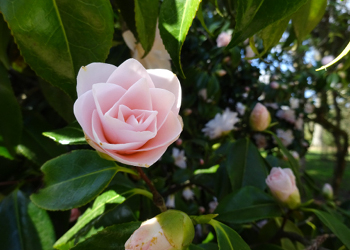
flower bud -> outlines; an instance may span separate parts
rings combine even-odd
[[[327,183],[325,184],[324,185],[322,189],[322,193],[325,198],[329,200],[332,200],[333,198],[333,189],[331,185]]]
[[[180,211],[174,210],[169,210],[162,213],[153,218],[142,223],[140,227],[134,232],[125,244],[125,250],[158,250],[160,249],[165,250],[179,250],[186,249],[191,243],[194,237],[194,227],[191,220],[188,215]]]
[[[263,131],[267,129],[270,124],[271,120],[271,117],[269,112],[265,106],[260,103],[257,103],[254,108],[250,116],[250,124],[251,128],[255,131]]]
[[[291,209],[297,208],[300,204],[300,194],[295,182],[295,177],[291,169],[287,168],[283,169],[279,167],[273,167],[271,171],[266,180],[266,183],[270,189],[271,192],[274,197],[283,204],[287,206]]]

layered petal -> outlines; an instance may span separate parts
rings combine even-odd
[[[73,110],[75,117],[85,133],[86,134],[87,134],[89,138],[93,138],[92,127],[92,116],[93,112],[96,108],[92,92],[91,90],[86,92],[79,97],[74,104]]]
[[[172,110],[175,114],[178,114],[181,105],[181,101],[182,95],[180,82],[179,81],[175,74],[168,70],[162,69],[149,69],[151,70],[147,70],[148,74],[149,74],[156,88],[164,89],[169,91],[173,93],[175,96],[175,101]]]
[[[146,70],[142,65],[141,63],[134,59],[128,59],[115,70],[110,76],[107,81],[107,83],[113,83],[118,85],[125,89],[128,89],[141,79],[144,78],[150,88],[151,88],[155,87],[149,75]]]
[[[169,91],[162,89],[156,88],[152,88],[154,89],[150,89],[150,91],[152,102],[152,108],[158,112],[157,119],[157,129],[161,128],[167,117],[169,113],[169,112],[174,112],[172,111],[171,110],[174,105],[175,99],[175,97],[173,93]]]
[[[92,85],[98,83],[105,83],[112,73],[114,71],[118,68],[117,67],[113,65],[104,63],[92,63],[86,66],[82,66],[79,71],[77,77],[77,93],[79,98],[83,93],[84,93],[92,89]]]

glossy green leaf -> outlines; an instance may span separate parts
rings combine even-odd
[[[290,19],[289,16],[288,17],[280,20],[271,24],[265,28],[258,34],[263,41],[264,49],[262,53],[260,53],[260,56],[264,55],[267,52],[279,42],[288,25]]]
[[[159,26],[160,34],[164,43],[165,47],[169,53],[174,64],[180,72],[180,74],[184,77],[181,64],[181,50],[187,34],[190,27],[198,9],[201,0],[164,0],[161,6],[159,17]]]
[[[109,250],[124,249],[125,243],[134,231],[140,226],[141,222],[130,222],[128,223],[120,224],[108,227],[72,248],[72,250]]]
[[[134,35],[137,40],[138,37],[137,30],[136,30],[135,11],[135,0],[126,1],[124,0],[112,0],[112,2],[116,4],[123,19],[127,25],[127,26],[131,31]]]
[[[224,250],[250,250],[250,248],[247,244],[236,231],[222,223],[213,219],[208,223],[214,227],[217,236],[217,240],[219,245],[219,249]]]
[[[113,14],[110,2],[106,0],[82,0],[78,1],[62,0],[54,0],[52,1],[40,0],[33,2],[25,0],[15,0],[11,1],[0,1],[0,9],[8,23],[17,44],[25,60],[37,74],[50,83],[62,89],[74,99],[76,98],[76,76],[81,66],[87,65],[92,62],[104,61],[107,57],[111,46],[114,29]]]
[[[57,87],[54,86],[44,81],[40,81],[40,86],[45,98],[50,105],[67,123],[72,123],[75,119],[75,117],[73,113],[73,107],[74,103],[72,99],[63,91]]]
[[[55,243],[54,247],[58,249],[62,249],[73,237],[76,234],[89,223],[93,220],[97,218],[106,212],[106,204],[119,204],[125,201],[125,197],[119,194],[112,190],[110,190],[98,196],[94,202],[91,208],[88,208],[79,218],[76,224],[68,231]]]
[[[249,186],[241,188],[238,192],[229,194],[224,199],[220,201],[218,206],[214,212],[220,215],[216,218],[222,222],[238,224],[243,223],[247,223],[263,219],[269,218],[273,218],[281,215],[281,209],[272,197],[259,189],[255,187]]]
[[[152,49],[155,37],[158,16],[159,0],[135,0],[135,20],[138,37],[142,46],[145,51],[143,57],[147,55],[150,50]]]
[[[303,210],[311,212],[313,213],[331,230],[347,248],[350,249],[350,236],[349,238],[350,232],[350,228],[349,228],[345,225],[336,217],[330,214],[329,213],[314,209],[305,209]]]
[[[17,147],[17,151],[36,164],[40,166],[52,158],[67,152],[66,148],[49,139],[42,135],[43,132],[52,129],[51,125],[41,116],[33,111],[25,112],[23,114],[24,125],[23,132],[20,144]]]
[[[244,138],[237,141],[231,145],[230,153],[228,154],[227,161],[226,165],[230,180],[233,190],[237,190],[242,187],[247,186],[254,186],[263,190],[266,186],[265,180],[267,176],[267,169],[265,163],[258,150],[252,142],[248,138]]]
[[[76,121],[64,128],[48,132],[44,132],[43,135],[48,137],[61,144],[65,145],[70,144],[68,145],[85,144],[87,143],[85,139],[84,133],[79,124]]]
[[[188,247],[188,249],[186,250],[205,250],[205,249],[199,246],[192,244]]]
[[[55,233],[49,217],[45,210],[43,210],[37,207],[20,191],[15,191],[0,202],[0,235],[1,249],[16,250],[28,250],[32,249],[39,250],[51,250],[55,239]]]
[[[208,28],[205,22],[203,14],[203,4],[201,3],[198,9],[197,13],[197,17],[198,19],[201,23],[206,32],[212,37],[213,37],[213,35]]]
[[[7,54],[7,50],[8,44],[10,40],[11,35],[6,22],[4,21],[3,16],[0,12],[0,38],[1,36],[0,43],[0,61],[6,69],[9,69],[10,67],[10,63]]]
[[[45,163],[41,168],[42,172],[46,175],[44,177],[45,187],[39,190],[39,192],[31,195],[31,200],[37,205],[48,210],[66,210],[81,206],[87,203],[97,196],[108,184],[116,173],[117,171],[117,166],[113,161],[109,161],[102,158],[94,151],[88,150],[80,150],[71,152],[53,159]]]
[[[303,5],[308,1],[306,0],[288,0],[281,2],[277,2],[273,0],[238,0],[237,5],[236,26],[230,44],[226,47],[229,49],[248,38],[252,36],[261,30],[273,23],[285,18],[289,16],[295,12]]]
[[[0,66],[0,128],[0,156],[3,156],[9,159],[14,159],[15,153],[15,147],[20,141],[22,129],[22,119],[20,107],[12,90],[7,71],[1,63]]]
[[[327,0],[308,0],[308,2],[303,6],[295,13],[293,14],[292,19],[293,27],[297,38],[299,43],[301,43],[304,39],[317,25],[321,20],[325,12],[327,4]]]

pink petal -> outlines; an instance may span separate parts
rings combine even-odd
[[[75,102],[74,105],[74,114],[78,122],[82,128],[84,132],[89,136],[87,137],[93,138],[92,135],[93,135],[92,130],[92,123],[91,125],[93,111],[97,108],[96,107],[93,97],[92,91],[90,90],[81,95]]]
[[[151,70],[147,70],[147,71],[151,78],[156,88],[165,89],[171,92],[175,95],[175,102],[172,108],[172,111],[176,114],[178,114],[181,104],[181,95],[182,95],[180,82],[179,81],[175,74],[168,70],[162,69],[149,69]]]
[[[168,146],[167,144],[166,146],[160,147],[150,151],[140,152],[139,152],[132,154],[121,154],[111,151],[106,150],[106,153],[117,161],[128,165],[144,167],[148,167],[152,165],[163,155],[166,150]]]
[[[97,109],[99,113],[100,117],[102,117],[108,110],[112,108],[115,103],[125,94],[126,90],[119,86],[114,84],[108,83],[97,83],[99,84],[94,84],[92,87],[92,91]]]
[[[163,125],[158,131],[156,137],[150,140],[143,146],[139,149],[131,151],[132,152],[141,152],[143,151],[150,152],[155,149],[160,147],[167,146],[168,146],[176,140],[177,140],[179,136],[182,131],[182,125],[180,121],[176,115],[174,113],[170,112],[166,120]]]
[[[174,94],[166,90],[157,88],[151,88],[150,91],[152,98],[152,104],[153,110],[154,110],[158,111],[157,120],[157,129],[158,129],[162,126],[166,119],[170,111],[173,106],[175,101],[175,97]]]
[[[128,59],[117,68],[110,76],[107,81],[109,83],[113,83],[118,85],[124,88],[124,89],[128,89],[132,86],[138,81],[143,78],[145,79],[147,83],[150,88],[153,88],[154,86],[151,79],[146,70],[142,65],[141,63],[134,59]]]
[[[77,78],[77,93],[79,98],[83,93],[84,93],[92,89],[92,85],[96,83],[105,83],[110,76],[117,68],[116,66],[110,64],[102,63],[91,63],[91,64],[81,67],[78,73]]]
[[[126,117],[128,121],[129,120],[133,120],[135,117],[135,121],[133,121],[134,125],[132,130],[137,131],[146,131],[144,130],[152,131],[156,131],[155,128],[156,130],[157,119],[154,118],[156,118],[158,113],[157,111],[139,110],[132,110],[127,107],[123,105],[120,105],[119,109],[118,118],[119,120],[124,121]],[[136,117],[143,117],[143,119],[139,120],[136,119]],[[130,122],[125,122],[130,125],[131,125]]]
[[[135,83],[134,83],[113,107],[104,115],[109,116],[116,118],[117,117],[118,117],[119,106],[122,105],[126,106],[131,109],[152,110],[152,103],[151,96],[149,88],[147,81],[143,78],[142,78]]]
[[[129,48],[129,49],[133,51],[135,49],[136,43],[137,42],[133,34],[130,30],[128,30],[124,32],[123,31],[122,36],[125,42]]]
[[[99,117],[96,110],[93,113],[92,123],[93,137],[95,141],[99,148],[103,149],[102,153],[105,150],[117,150],[121,152],[121,153],[125,151],[130,150],[136,149],[142,146],[145,143],[139,142],[120,144],[112,144],[108,143],[104,135],[104,132]]]

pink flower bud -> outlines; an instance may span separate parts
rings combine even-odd
[[[270,189],[271,192],[274,197],[283,204],[287,206],[292,209],[297,208],[300,204],[300,194],[295,182],[295,177],[291,169],[287,168],[283,169],[279,167],[273,167],[271,171],[266,180],[266,183]]]
[[[334,56],[333,55],[330,55],[323,57],[321,61],[322,65],[324,65],[328,64],[332,61],[334,60]]]
[[[333,189],[331,185],[327,183],[325,184],[324,185],[322,191],[323,196],[327,199],[330,200],[334,199],[333,198]]]
[[[140,227],[134,232],[125,244],[125,250],[175,250],[186,249],[191,243],[194,237],[194,227],[191,220],[188,215],[180,211],[174,210],[169,210],[162,213],[153,218],[142,223]]]
[[[232,35],[226,32],[221,32],[223,33],[220,33],[216,41],[217,43],[217,47],[223,47],[227,46],[230,42],[232,37]]]
[[[227,74],[227,72],[225,70],[221,69],[219,70],[218,71],[217,69],[216,74],[221,77]]]
[[[177,146],[181,146],[182,142],[183,142],[181,138],[177,139],[179,140],[175,140],[177,141],[175,142]]]
[[[279,86],[278,82],[274,81],[270,83],[270,87],[274,89],[278,89],[279,87]]]
[[[200,165],[204,165],[204,163],[205,163],[203,159],[200,159],[199,162]]]
[[[71,223],[77,220],[78,218],[81,214],[78,208],[73,208],[72,210],[71,208],[71,212],[69,222]]]
[[[270,124],[271,120],[271,117],[269,112],[265,106],[260,103],[257,103],[254,108],[250,116],[250,124],[251,128],[255,131],[263,131],[267,129]]]
[[[192,110],[188,108],[184,110],[184,116],[190,116],[188,115],[192,114]]]

